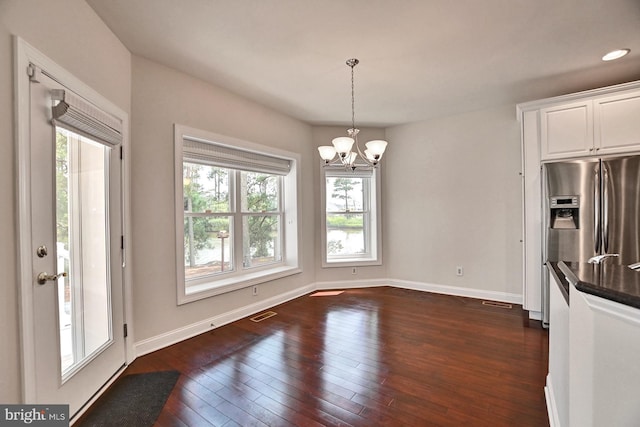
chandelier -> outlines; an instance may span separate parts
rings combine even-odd
[[[352,127],[347,132],[348,136],[337,137],[332,140],[332,146],[322,146],[318,147],[319,154],[325,162],[325,166],[332,165],[342,166],[354,170],[359,166],[377,167],[387,145],[387,141],[381,140],[374,140],[370,141],[365,144],[366,148],[363,153],[358,142],[358,136],[359,130],[355,125],[355,106],[354,83],[354,68],[360,61],[354,58],[346,60],[346,64],[351,68],[351,121]],[[355,145],[355,151],[352,150]]]

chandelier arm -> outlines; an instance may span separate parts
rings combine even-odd
[[[356,136],[354,145],[356,146],[356,149],[361,159],[365,161],[365,162],[368,166],[375,167],[376,165],[368,159],[368,158],[361,150]]]

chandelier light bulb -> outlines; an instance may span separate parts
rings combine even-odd
[[[355,152],[351,152],[348,156],[347,164],[348,162],[348,164],[353,166],[357,157],[357,155]]]
[[[336,152],[343,157],[350,152],[352,147],[354,143],[354,139],[350,137],[337,137],[332,140],[332,143],[335,148]]]
[[[321,158],[327,162],[332,161],[336,154],[336,149],[332,146],[321,146],[317,148],[321,157]]]
[[[370,160],[374,160],[375,159],[373,154],[369,151],[371,150],[366,149],[364,152],[365,156]]]
[[[375,156],[382,156],[386,148],[387,144],[387,142],[383,140],[374,140],[367,142],[365,145],[370,152]]]

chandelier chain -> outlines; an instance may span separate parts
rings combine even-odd
[[[351,66],[351,96],[352,116],[352,129],[356,130],[355,129],[355,99],[354,78],[354,70],[355,64],[354,64],[352,65]]]

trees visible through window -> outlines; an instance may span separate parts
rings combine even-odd
[[[241,224],[242,268],[251,268],[281,261],[280,251],[282,246],[281,219],[283,215],[280,202],[281,177],[263,173],[247,172],[185,162],[183,167],[184,197],[184,230],[185,276],[187,280],[213,274],[230,273],[236,271],[237,265],[234,247],[237,243],[235,225],[236,221]],[[241,200],[240,211],[231,201]]]
[[[356,171],[346,171],[339,169],[323,168],[324,181],[323,202],[325,208],[323,226],[325,231],[323,240],[325,245],[324,251],[325,265],[329,264],[360,263],[379,263],[378,208],[378,198],[376,180],[377,172],[372,170]]]
[[[255,144],[234,140],[235,146],[229,143],[232,139],[191,129],[177,127],[176,138],[176,168],[177,176],[182,178],[176,183],[178,262],[185,267],[178,272],[179,302],[186,302],[298,272],[297,178],[296,159],[281,152],[275,155],[267,149],[264,153],[256,151]],[[186,131],[200,136],[185,136]],[[206,138],[216,138],[219,142],[213,142]]]
[[[233,226],[232,206],[230,200],[230,182],[231,174],[229,170],[190,162],[184,162],[183,169],[185,275],[186,280],[211,274],[233,271],[234,267],[232,256]]]

